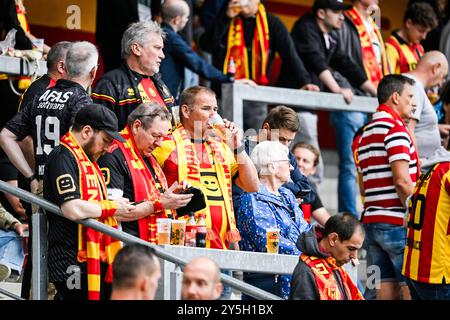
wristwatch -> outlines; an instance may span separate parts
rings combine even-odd
[[[27,178],[25,178],[28,184],[30,184],[33,180],[37,180],[37,177],[34,173],[33,175]]]

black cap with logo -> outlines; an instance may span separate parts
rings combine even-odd
[[[344,10],[348,10],[352,8],[352,4],[346,4],[341,0],[316,0],[314,3],[313,7],[313,11],[317,11],[319,9]]]
[[[117,140],[123,143],[127,141],[118,133],[118,120],[116,116],[113,111],[102,105],[98,104],[87,104],[76,113],[75,117],[74,122],[81,125],[90,125],[93,129],[105,131],[108,135]]]

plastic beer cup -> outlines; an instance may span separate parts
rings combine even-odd
[[[225,124],[221,116],[217,113],[214,116],[208,119],[208,124],[213,128],[216,133],[221,139],[225,141],[226,137],[226,134],[224,126]]]
[[[279,245],[280,229],[278,228],[270,228],[266,229],[266,243],[267,253],[276,254],[278,254],[279,249]]]
[[[157,243],[160,245],[168,245],[170,244],[171,232],[171,219],[165,218],[158,218],[157,220],[156,218],[157,226]]]
[[[184,246],[185,234],[186,221],[184,220],[172,220],[171,237],[171,244],[174,245]]]

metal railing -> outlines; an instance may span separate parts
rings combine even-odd
[[[29,62],[28,60],[21,58],[12,57],[6,56],[0,56],[0,74],[7,74],[15,76],[23,75],[28,76],[33,75],[36,71],[38,76],[45,74],[47,71],[46,60],[41,60]]]
[[[244,101],[252,101],[273,104],[283,104],[296,109],[320,110],[335,111],[357,111],[373,113],[378,105],[377,99],[368,97],[354,96],[351,104],[347,104],[342,95],[332,93],[314,92],[303,90],[281,88],[277,87],[261,86],[254,87],[249,85],[224,83],[222,86],[222,115],[226,118],[234,121],[238,127],[243,128],[243,115]]]
[[[0,288],[0,294],[5,296],[14,300],[26,300],[24,299],[23,298],[16,295],[4,289]]]
[[[156,296],[174,299],[179,298],[179,282],[181,278],[179,272],[179,267],[186,265],[189,259],[196,256],[203,255],[214,257],[220,261],[216,260],[221,267],[245,271],[284,274],[291,274],[295,266],[294,261],[298,262],[298,257],[286,255],[270,255],[262,253],[238,252],[223,250],[206,249],[155,245],[113,228],[93,219],[75,221],[75,222],[104,233],[127,244],[137,243],[154,248],[156,256],[171,264],[164,264],[162,281],[176,282],[172,285],[164,283],[164,293]],[[32,217],[33,230],[32,275],[32,300],[47,300],[47,234],[45,214],[39,210]],[[10,185],[0,179],[0,191],[8,193],[30,203],[37,205],[48,212],[64,217],[59,207],[52,203],[29,192]],[[224,284],[258,299],[271,300],[281,300],[281,298],[225,274],[221,274],[221,279]],[[254,261],[256,255],[261,262],[250,264],[257,267],[239,266],[239,264],[227,265],[222,266],[220,262],[231,260],[230,256],[235,258],[239,256],[247,261]],[[178,292],[178,295],[167,291]],[[179,257],[184,254],[184,258]],[[272,268],[269,266],[277,266]]]
[[[214,260],[224,269],[248,272],[271,273],[284,274],[291,274],[298,260],[298,256],[282,255],[270,255],[263,253],[168,246],[157,246],[108,226],[93,219],[85,219],[76,222],[111,236],[127,244],[138,243],[154,248],[156,256],[162,259],[162,272],[163,292],[158,292],[157,297],[167,299],[179,299],[181,277],[180,266],[184,266],[191,258],[201,255],[209,256]],[[232,119],[239,127],[243,128],[243,101],[254,101],[275,104],[285,104],[295,109],[299,108],[313,110],[374,112],[378,104],[375,98],[362,97],[354,96],[352,104],[346,104],[342,96],[338,94],[312,92],[300,90],[261,86],[255,87],[239,84],[222,84],[222,101],[224,118]],[[32,262],[33,266],[32,285],[32,298],[38,300],[47,299],[47,224],[45,214],[40,210],[32,216],[33,232]],[[12,186],[0,180],[0,191],[9,193],[54,214],[63,215],[59,207],[31,193]],[[281,299],[281,298],[224,274],[221,274],[222,283],[258,299]],[[11,70],[6,66],[7,60],[14,61],[16,71],[19,58],[0,57],[0,73],[4,70]]]

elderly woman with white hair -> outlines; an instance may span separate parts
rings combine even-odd
[[[290,170],[292,170],[288,155],[289,149],[279,142],[271,141],[265,141],[258,144],[251,153],[251,158],[257,169],[260,181],[259,192],[249,193],[244,193],[241,198],[241,204],[237,213],[237,222],[242,238],[240,245],[243,251],[266,252],[266,229],[275,227],[280,229],[279,254],[301,255],[296,245],[297,239],[301,233],[308,231],[312,228],[304,219],[303,214],[294,195],[289,189],[282,187],[290,178]],[[257,287],[287,299],[290,291],[290,276],[282,276],[267,274],[256,274],[244,273],[244,281]]]

